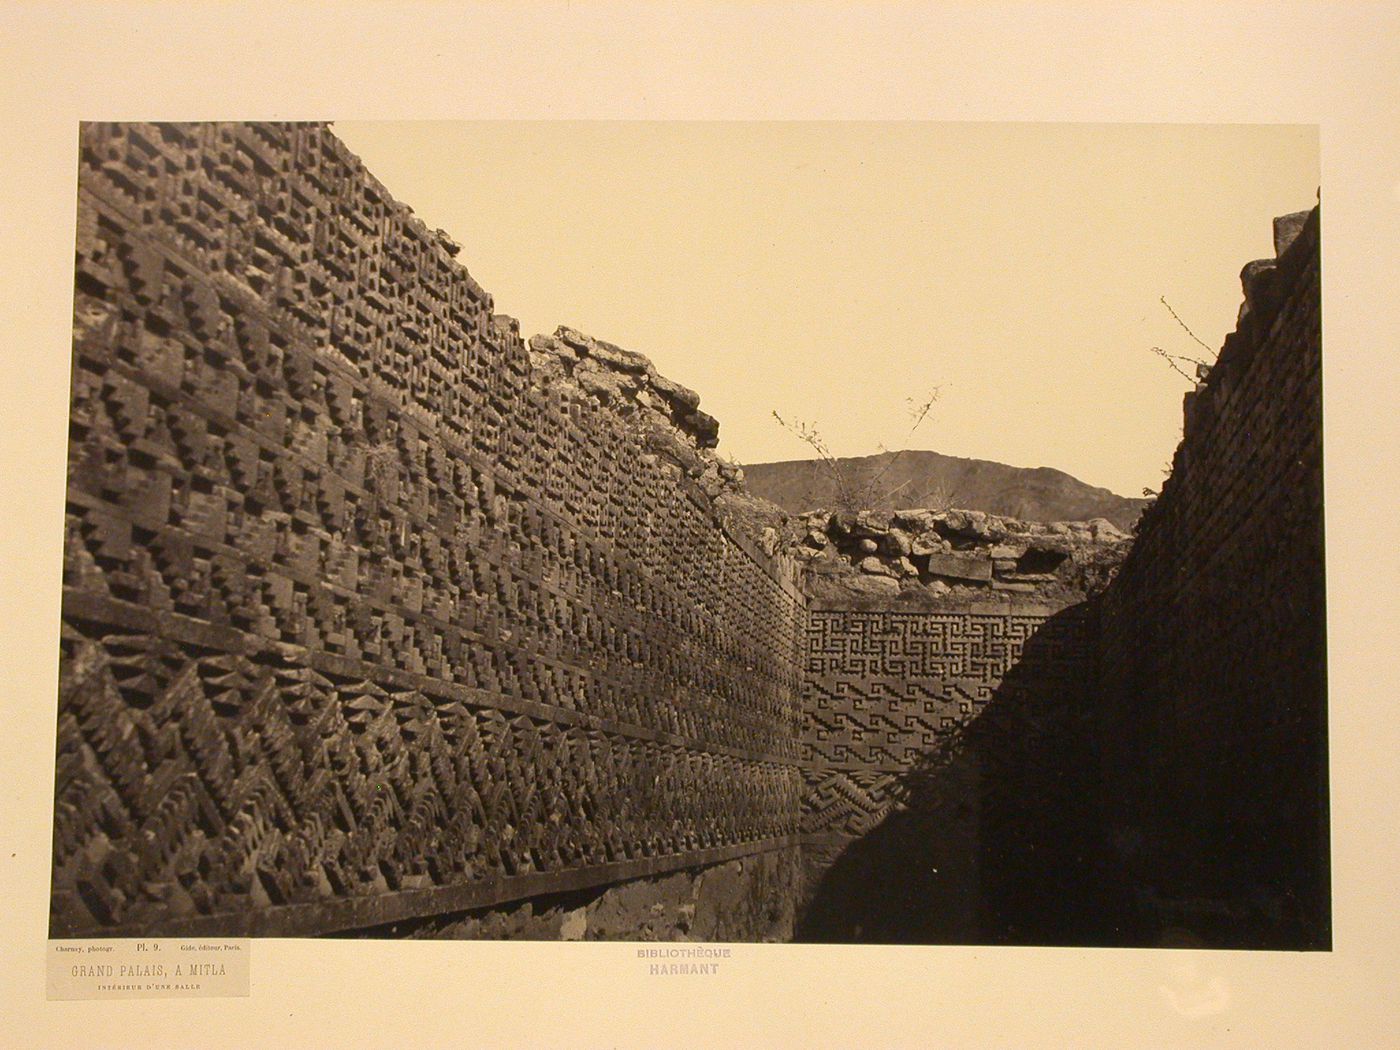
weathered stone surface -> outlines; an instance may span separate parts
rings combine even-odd
[[[893,569],[877,557],[871,556],[863,558],[858,564],[858,568],[863,572],[873,574],[893,575],[894,571]]]
[[[598,398],[603,404],[609,405],[624,398],[624,386],[614,374],[599,370],[580,368],[574,372],[574,378],[584,390]]]
[[[856,514],[849,512],[837,512],[832,514],[829,520],[829,528],[831,535],[838,538],[845,537],[853,534],[857,523]]]
[[[878,597],[890,597],[898,594],[900,589],[900,583],[891,576],[862,574],[850,578],[845,584],[854,594]]]
[[[906,557],[912,553],[912,543],[909,535],[900,529],[892,528],[886,534],[883,541],[886,553],[893,557]]]
[[[928,556],[928,572],[935,575],[960,579],[984,581],[992,579],[992,564],[989,558],[969,555],[953,554],[933,554]]]
[[[666,456],[690,476],[697,476],[703,472],[706,466],[706,460],[694,445],[677,432],[670,428],[653,425],[646,430],[647,446]]]
[[[643,375],[653,370],[650,360],[645,356],[637,352],[624,349],[602,340],[594,340],[590,348],[590,353],[592,357],[613,369],[624,372]]]
[[[984,512],[953,509],[942,513],[936,520],[936,527],[946,535],[985,539],[989,538],[990,533],[987,522],[987,516]]]
[[[700,447],[708,449],[716,447],[718,443],[719,423],[714,417],[698,409],[683,418],[682,423],[687,432],[693,436]]]
[[[910,549],[912,555],[924,555],[948,552],[952,549],[950,544],[935,532],[929,532],[915,537],[911,540]]]
[[[854,530],[857,534],[870,535],[884,535],[891,526],[891,515],[883,512],[864,510],[858,512],[856,516],[856,525]]]
[[[718,442],[718,420],[699,409],[699,394],[657,373],[647,356],[595,338],[563,325],[551,336],[532,336],[529,342],[531,364],[536,375],[549,377],[556,388],[562,379],[624,414],[637,414],[645,417],[644,428],[668,427],[702,452],[715,448]],[[742,472],[735,468],[723,475],[727,486],[742,485]]]
[[[892,517],[892,523],[915,534],[932,530],[939,519],[938,511],[923,509],[896,510]]]
[[[841,579],[843,561],[851,574],[884,572],[910,579],[910,598],[941,596],[930,585],[941,577],[954,582],[953,596],[965,599],[987,594],[988,579],[1034,584],[1037,597],[1054,606],[1082,599],[1105,584],[1132,541],[1101,519],[1091,522],[1027,523],[992,515],[956,510],[902,510],[893,514],[809,512],[798,517],[785,531],[788,550],[797,551],[830,544],[838,557],[825,560],[814,570],[833,581]]]
[[[555,338],[573,350],[582,355],[586,355],[590,352],[592,340],[581,332],[566,326],[560,326],[556,329]]]
[[[708,464],[697,480],[702,492],[713,500],[725,489],[725,482],[713,464]]]
[[[759,542],[761,548],[765,554],[771,557],[776,553],[779,543],[779,537],[776,529],[770,527],[762,529]]]
[[[451,257],[456,257],[460,252],[462,246],[445,231],[439,228],[434,230],[434,237],[439,246]]]
[[[991,548],[988,553],[992,559],[1018,559],[1028,550],[1028,544],[1018,543],[1013,545],[1009,544],[999,544]]]
[[[588,927],[587,912],[586,908],[579,908],[563,915],[559,930],[559,939],[563,941],[576,941],[584,939]]]
[[[701,399],[699,394],[677,382],[657,374],[652,374],[649,380],[651,387],[664,397],[682,416],[698,409]]]
[[[1094,539],[1099,540],[1118,541],[1127,539],[1127,535],[1106,519],[1098,518],[1088,522],[1090,532]]]
[[[1035,584],[1024,582],[1010,582],[999,580],[993,580],[991,584],[993,590],[1029,594],[1035,593],[1036,589]]]
[[[1312,212],[1308,211],[1301,211],[1274,218],[1273,223],[1273,240],[1276,257],[1282,257],[1303,230]]]
[[[791,847],[705,867],[654,877],[626,881],[591,891],[585,903],[559,906],[548,898],[405,924],[395,935],[415,938],[454,939],[595,941],[623,939],[644,942],[780,942],[791,940],[801,884],[799,848]]]

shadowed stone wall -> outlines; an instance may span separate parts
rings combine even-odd
[[[1097,789],[1086,729],[1093,712],[1095,617],[1085,602],[1061,606],[941,599],[899,604],[879,599],[814,602],[809,613],[804,751],[808,764],[803,816],[805,889],[797,936],[804,940],[894,943],[1085,943],[1100,939],[1096,917],[1082,901],[1099,872],[1101,850],[1095,837]]]
[[[1253,947],[1326,947],[1331,943],[1328,872],[1325,628],[1322,495],[1319,214],[1317,210],[1275,220],[1276,259],[1250,263],[1242,274],[1245,298],[1239,321],[1203,382],[1186,398],[1184,436],[1159,499],[1143,514],[1134,548],[1105,596],[1101,647],[1102,739],[1117,852],[1135,887],[1145,937],[1155,939],[1183,929],[1205,944]]]
[[[1145,511],[1132,543],[1103,527],[1033,526],[959,512],[804,516],[789,537],[806,564],[810,591],[806,691],[805,901],[797,935],[805,940],[1156,945],[1312,949],[1330,944],[1326,765],[1318,229],[1317,210],[1276,221],[1277,259],[1248,264],[1238,327],[1187,402],[1184,437],[1159,500]]]

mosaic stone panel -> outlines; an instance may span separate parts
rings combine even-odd
[[[745,538],[725,532],[702,493],[645,449],[635,427],[592,401],[538,386],[517,329],[454,258],[457,247],[394,200],[323,125],[84,125],[81,146],[52,926],[58,935],[185,928],[307,932],[431,912],[475,885],[509,897],[502,880],[700,859],[797,832],[801,594]]]
[[[1003,709],[1017,709],[1017,730],[1005,740],[1009,755],[1036,746],[1038,720],[1057,728],[1067,703],[1083,696],[1092,674],[1093,653],[1090,616],[1085,608],[977,611],[973,608],[936,611],[813,608],[809,613],[803,754],[807,762],[803,832],[857,836],[867,833],[909,795],[908,773],[936,759],[996,702]]]

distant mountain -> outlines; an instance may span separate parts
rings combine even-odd
[[[901,509],[943,505],[1012,517],[1028,521],[1077,521],[1103,517],[1125,531],[1132,527],[1147,499],[1122,497],[1106,489],[1091,486],[1062,471],[1046,467],[1021,468],[990,461],[947,456],[933,451],[910,451],[838,460],[845,477],[874,480],[872,490],[882,495],[873,509]],[[769,500],[791,513],[836,507],[836,487],[818,459],[744,465],[747,487],[753,495]]]

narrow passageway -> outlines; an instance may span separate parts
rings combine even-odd
[[[956,506],[785,508],[756,497],[718,449],[719,422],[646,356],[567,326],[527,339],[456,258],[460,245],[393,197],[324,122],[81,125],[50,915],[53,936],[406,935],[1055,944],[1156,944],[1183,931],[1213,946],[1319,948],[1330,944],[1322,503],[1319,210],[1275,222],[1275,257],[1246,265],[1238,324],[1187,397],[1182,441],[1159,495],[1130,501],[1052,470],[959,461],[990,497],[1033,508],[1038,485],[1089,520],[1043,520]]]

